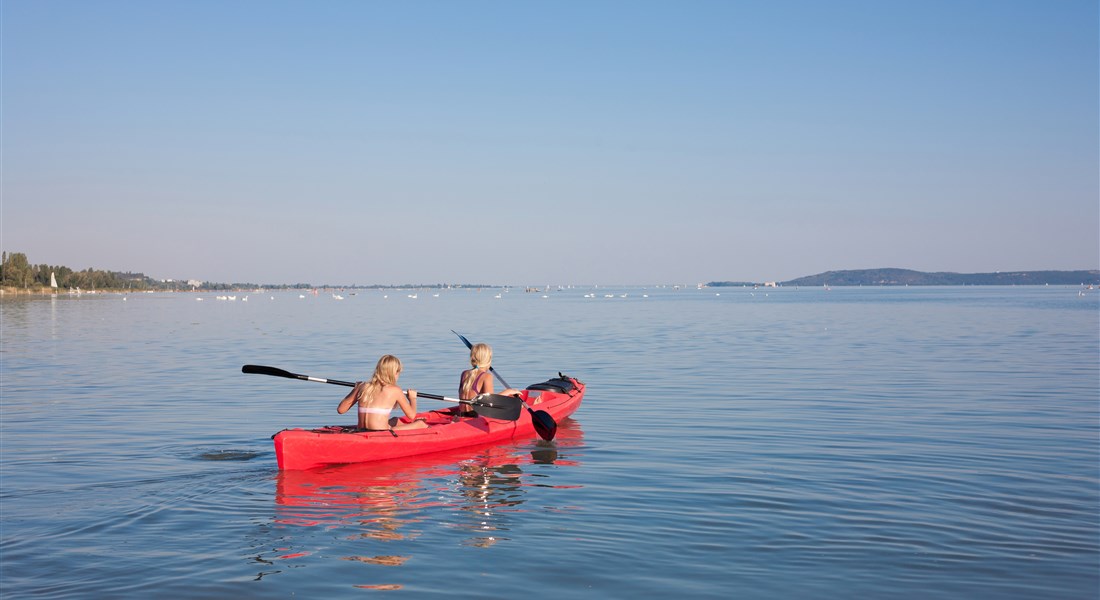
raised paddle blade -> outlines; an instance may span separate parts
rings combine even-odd
[[[288,371],[274,367],[257,365],[245,365],[241,368],[243,373],[254,374],[261,374],[308,381],[338,385],[349,387],[354,387],[356,384],[352,382],[321,378],[314,377],[306,375],[292,373]]]
[[[521,413],[523,407],[518,398],[507,396],[492,394],[482,394],[470,400],[469,403],[476,408],[477,413],[481,416],[497,419],[513,421],[517,420]]]
[[[244,365],[242,368],[242,373],[251,374],[261,374],[296,379],[300,378],[300,376],[285,370],[273,367],[258,365]]]
[[[453,333],[461,339],[467,347],[468,349],[472,349],[472,343],[466,338],[462,335],[453,330],[452,329],[452,333]]]

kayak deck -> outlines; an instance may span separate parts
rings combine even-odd
[[[276,433],[273,437],[279,470],[303,470],[328,465],[385,460],[453,449],[466,446],[532,435],[536,431],[530,412],[524,409],[516,421],[494,419],[482,416],[456,418],[457,407],[423,412],[416,415],[427,422],[428,428],[391,431],[362,431],[348,426],[332,426],[315,429],[287,429]],[[572,415],[579,407],[585,392],[585,384],[574,378],[562,376],[530,387],[520,393],[530,410],[548,412],[556,422]]]

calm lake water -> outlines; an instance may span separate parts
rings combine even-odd
[[[208,294],[141,294],[3,299],[0,443],[0,594],[5,598],[316,598],[379,594],[544,600],[567,598],[1095,598],[1100,596],[1100,292],[1071,287],[684,289],[565,289],[546,294],[491,290],[345,291],[343,297],[255,291],[230,302]],[[347,381],[366,378],[380,354],[396,353],[405,363],[401,386],[452,395],[468,352],[450,329],[495,346],[494,367],[515,387],[564,373],[588,384],[585,402],[552,443],[534,438],[403,461],[280,474],[269,437],[280,429],[352,422],[334,411],[346,388],[240,373],[246,362]]]

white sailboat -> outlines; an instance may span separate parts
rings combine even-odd
[[[51,271],[51,274],[50,287],[55,290],[59,287],[58,286],[55,276],[55,273]]]

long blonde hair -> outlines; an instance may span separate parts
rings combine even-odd
[[[472,346],[470,350],[470,361],[472,368],[468,373],[462,384],[461,395],[468,395],[472,391],[476,378],[476,373],[477,369],[482,367],[487,368],[491,367],[492,357],[492,348],[488,345],[483,343],[479,343]]]
[[[364,388],[359,398],[359,402],[361,406],[365,406],[369,404],[374,395],[386,385],[392,385],[396,384],[397,376],[402,370],[402,363],[397,357],[388,354],[383,356],[378,360],[373,374],[370,380]]]

